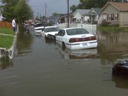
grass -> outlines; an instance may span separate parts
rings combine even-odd
[[[0,35],[0,47],[4,48],[8,48],[7,49],[11,47],[12,43],[13,43],[14,37],[10,36],[6,36]]]
[[[114,32],[128,32],[128,27],[115,27],[111,26],[103,27],[99,26],[98,29],[99,30],[103,32],[111,32],[109,31]]]
[[[15,32],[11,29],[9,28],[4,27],[0,27],[0,33],[5,34],[10,34],[14,35]]]
[[[9,49],[11,46],[13,42],[14,38],[13,34],[14,36],[14,31],[12,29],[3,27],[0,27],[0,34],[8,34],[13,36],[0,35],[0,48],[5,48]]]

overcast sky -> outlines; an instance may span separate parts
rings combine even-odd
[[[45,7],[46,9],[46,14],[47,16],[51,16],[53,12],[54,14],[55,12],[58,13],[67,13],[67,0],[29,0],[29,4],[32,9],[34,13],[34,15],[45,16]],[[70,7],[72,5],[78,5],[79,4],[79,0],[69,0]],[[44,6],[47,5],[46,7]]]

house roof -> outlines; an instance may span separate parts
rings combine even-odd
[[[125,12],[128,11],[128,3],[126,2],[110,2],[106,3],[106,5],[101,9],[101,13],[109,4],[118,10],[121,11]]]
[[[74,12],[76,13],[79,12],[80,14],[84,16],[85,15],[87,15],[90,10],[91,9],[78,9]]]
[[[91,8],[98,14],[99,14],[101,9],[99,8]]]
[[[90,8],[92,9],[88,12],[88,16],[89,15],[95,14],[95,15],[100,13],[100,8]]]

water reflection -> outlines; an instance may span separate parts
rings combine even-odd
[[[43,41],[48,44],[56,44],[54,40],[48,39],[43,38]]]
[[[98,39],[98,50],[97,48],[98,53],[100,56],[100,57],[102,64],[114,63],[117,59],[122,58],[128,58],[128,40],[127,42],[128,33],[124,32],[102,32],[98,31],[97,33]]]
[[[58,46],[57,49],[63,57],[65,59],[85,59],[89,58],[87,59],[91,58],[89,59],[96,58],[97,58],[97,49],[90,49],[80,50],[76,50],[64,49]]]
[[[115,86],[118,88],[121,88],[128,89],[128,77],[124,77],[112,76],[112,81],[115,82]]]
[[[0,69],[2,70],[13,66],[13,64],[12,62],[9,58],[5,57],[7,58],[4,57],[0,59]]]
[[[24,55],[31,52],[31,45],[33,42],[33,36],[31,31],[27,32],[25,32],[21,29],[18,36],[17,43],[17,54],[22,55]],[[31,30],[31,29],[30,28],[30,30]]]

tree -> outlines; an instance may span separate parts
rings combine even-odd
[[[53,16],[58,16],[58,13],[56,12],[51,15]]]
[[[27,20],[32,17],[32,13],[31,9],[28,5],[26,0],[19,0],[16,5],[14,11],[16,14],[15,14],[20,24],[21,23],[23,22],[21,21]]]
[[[3,12],[2,13],[5,18],[6,16],[6,20],[10,21],[15,17],[18,21],[20,23],[25,19],[27,19],[31,17],[32,15],[32,11],[28,4],[27,5],[28,0],[1,0],[4,5],[5,3],[5,6],[3,8]]]
[[[128,2],[128,0],[80,0],[80,4],[76,7],[82,9],[89,9],[95,7],[102,8],[106,3],[111,1],[114,2]]]
[[[1,0],[4,5],[3,8],[2,13],[4,17],[7,17],[5,18],[9,21],[13,20],[11,19],[15,17],[14,13],[15,14],[13,10],[15,9],[15,6],[17,2],[17,0]]]
[[[76,5],[72,5],[70,8],[71,11],[74,12],[76,12],[74,11],[78,8],[77,7]]]
[[[106,3],[107,2],[109,1],[107,0],[80,0],[80,5],[79,3],[78,8],[84,8],[89,9],[95,7],[99,7],[99,8],[103,7]]]

